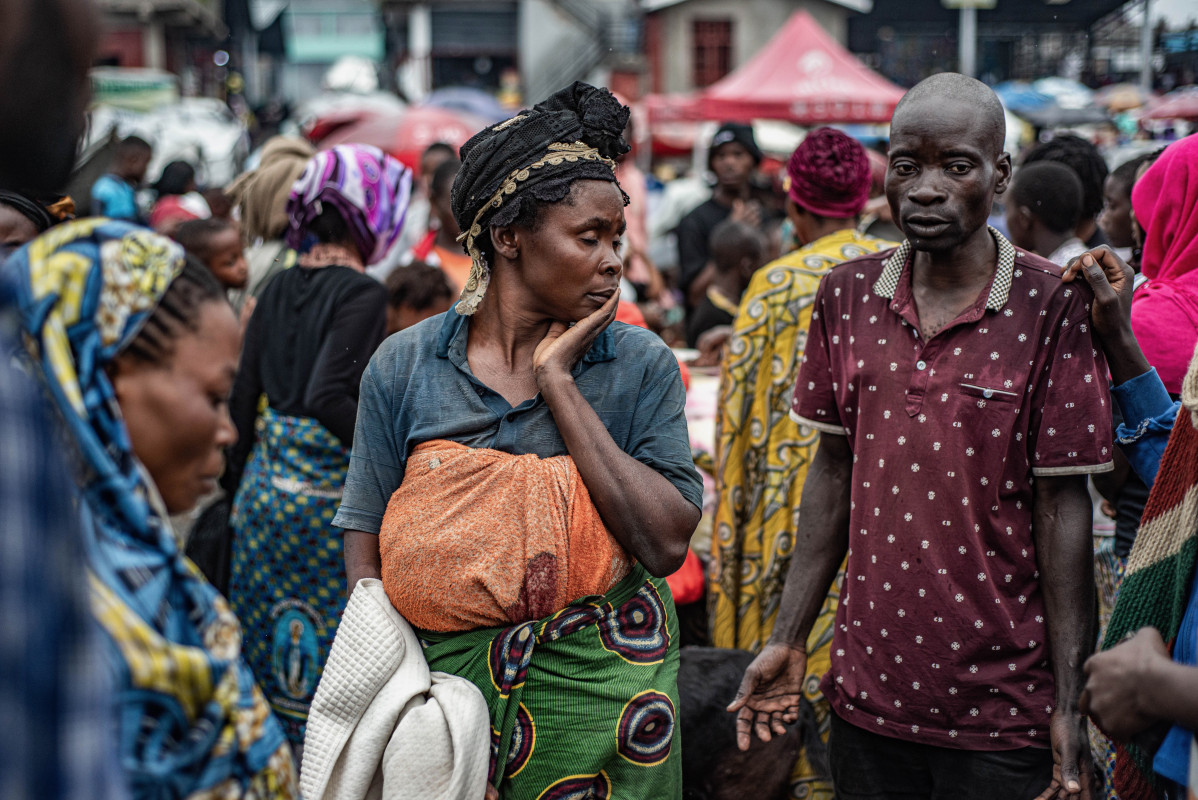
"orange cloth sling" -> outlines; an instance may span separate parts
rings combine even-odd
[[[514,624],[544,618],[584,596],[603,595],[630,572],[632,560],[606,529],[570,456],[542,459],[535,455],[516,455],[437,440],[417,445],[408,460],[404,480],[389,502],[379,534],[383,585],[394,607],[416,628],[439,632],[453,632]]]

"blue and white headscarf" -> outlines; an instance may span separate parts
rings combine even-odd
[[[105,635],[116,685],[120,760],[134,798],[213,796],[236,798],[292,798],[298,795],[293,761],[281,729],[240,654],[241,628],[225,600],[182,554],[155,488],[135,456],[106,368],[136,336],[184,265],[183,250],[170,240],[128,223],[92,218],[56,226],[18,251],[3,265],[4,277],[15,284],[21,333],[33,369],[59,413],[75,451],[92,612]]]

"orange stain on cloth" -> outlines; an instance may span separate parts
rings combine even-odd
[[[629,573],[633,561],[605,527],[571,457],[559,456],[543,459],[534,454],[516,455],[436,439],[417,446],[409,457],[402,486],[391,496],[379,533],[383,586],[393,606],[416,628],[438,632],[453,632],[515,624],[548,617],[581,597],[604,594]]]

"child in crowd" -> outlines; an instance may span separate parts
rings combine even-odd
[[[393,270],[387,278],[385,284],[388,294],[386,333],[387,337],[434,315],[447,311],[454,302],[456,295],[445,273],[441,270],[422,262],[417,261]]]
[[[138,136],[129,136],[117,144],[110,171],[96,180],[91,189],[90,215],[140,223],[144,222],[136,201],[136,189],[144,181],[147,168],[152,156],[152,146]]]
[[[209,206],[197,189],[195,168],[186,161],[177,160],[167,164],[155,186],[158,198],[150,214],[149,225],[157,232],[166,236],[173,236],[181,224],[191,220],[207,218],[212,216]]]
[[[184,248],[187,253],[203,263],[226,289],[242,289],[248,280],[248,268],[244,253],[239,229],[236,223],[223,218],[209,218],[186,221],[180,224],[174,237]]]
[[[1117,167],[1105,180],[1103,193],[1104,197],[1104,208],[1098,219],[1099,225],[1114,250],[1138,272],[1138,264],[1131,262],[1133,244],[1131,194],[1137,172],[1143,164],[1154,158],[1155,154],[1147,153],[1133,158]]]
[[[1086,250],[1085,245],[1074,233],[1082,214],[1084,192],[1081,180],[1070,167],[1056,161],[1038,161],[1027,164],[1016,171],[1009,200],[1006,205],[1006,219],[1010,240],[1015,246],[1032,252],[1062,266]]]
[[[726,220],[716,226],[711,235],[710,251],[715,273],[705,295],[690,315],[687,328],[687,345],[694,348],[700,336],[709,329],[722,325],[730,325],[736,317],[740,300],[753,274],[766,260],[766,239],[758,229],[743,222]]]

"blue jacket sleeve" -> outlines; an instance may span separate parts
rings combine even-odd
[[[1154,368],[1112,389],[1112,393],[1122,412],[1125,422],[1117,427],[1115,440],[1137,474],[1150,488],[1153,484],[1170,434],[1180,408],[1180,403],[1172,400]]]

